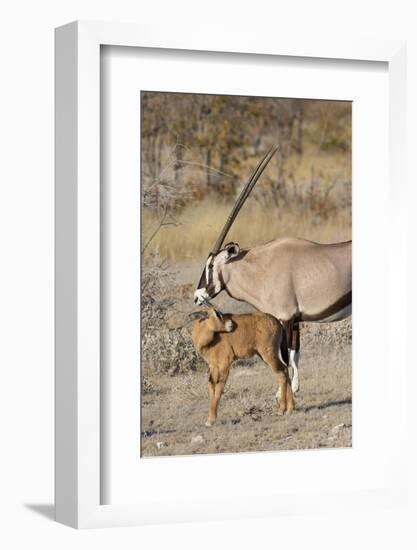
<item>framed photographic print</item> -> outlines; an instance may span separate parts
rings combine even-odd
[[[404,44],[385,42],[284,44],[266,37],[224,33],[215,38],[203,30],[181,38],[172,31],[114,24],[77,22],[56,30],[56,520],[79,527],[263,516],[333,509],[362,509],[399,502],[405,490],[404,407],[391,406],[392,380],[390,365],[396,362],[396,397],[404,393],[405,348],[391,338],[396,320],[405,313],[405,300],[398,300],[394,290],[405,281],[405,261],[396,243],[401,239],[402,146],[404,141],[403,83],[405,78]],[[386,434],[395,432],[395,448]]]

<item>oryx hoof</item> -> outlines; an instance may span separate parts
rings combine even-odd
[[[291,382],[291,387],[293,394],[294,394],[298,393],[299,389],[299,383],[297,379],[293,379],[292,384]]]
[[[214,425],[215,421],[212,421],[208,420],[205,422],[205,426],[208,427],[212,427]]]

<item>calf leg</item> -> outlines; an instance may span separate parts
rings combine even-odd
[[[278,413],[280,416],[285,414],[286,409],[289,414],[293,412],[295,408],[293,394],[287,368],[280,368],[277,374],[279,382],[279,391],[281,396],[286,396],[280,398],[278,408]]]
[[[292,413],[294,411],[295,407],[293,392],[291,385],[291,382],[289,378],[288,371],[289,370],[285,369],[285,374],[287,378],[287,407],[288,413]]]
[[[278,358],[272,354],[266,353],[262,355],[262,359],[266,362],[273,372],[277,374],[279,386],[278,392],[279,396],[278,413],[279,415],[283,415],[287,409],[290,414],[294,409],[294,402],[290,379],[289,380],[288,370],[285,364],[281,363]]]
[[[209,379],[208,383],[209,397],[209,411],[208,418],[205,425],[209,427],[214,424],[217,418],[218,408],[219,402],[223,392],[229,373],[230,365],[219,367],[210,365],[209,370]]]
[[[287,388],[289,384],[288,376],[284,369],[280,369],[277,374],[279,383],[279,388],[280,398],[278,408],[278,415],[284,415],[287,408]]]

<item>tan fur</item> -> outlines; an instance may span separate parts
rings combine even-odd
[[[332,244],[320,244],[300,239],[287,238],[274,241],[267,244],[250,249],[236,261],[219,264],[218,272],[224,282],[224,287],[233,298],[250,303],[262,312],[269,313],[282,321],[294,319],[301,321],[318,321],[325,320],[329,308],[352,290],[351,242]]]
[[[214,308],[207,308],[206,313],[208,317],[194,323],[192,331],[192,338],[196,350],[209,366],[209,413],[206,425],[211,426],[216,422],[218,405],[226,383],[232,363],[239,358],[247,358],[258,354],[278,377],[281,397],[279,407],[278,414],[283,415],[288,407],[288,412],[292,412],[294,408],[294,401],[286,365],[280,358],[279,351],[284,332],[279,322],[271,315],[260,313],[236,315],[226,314],[219,318]]]

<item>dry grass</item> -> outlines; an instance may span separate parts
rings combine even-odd
[[[292,236],[314,240],[318,242],[336,242],[351,239],[351,224],[350,209],[341,210],[329,215],[327,219],[316,222],[309,217],[301,214],[297,216],[285,208],[280,214],[274,208],[266,209],[255,203],[250,203],[242,210],[228,236],[226,240],[238,242],[242,248],[249,247],[267,242],[274,239],[287,236]],[[184,209],[177,219],[178,226],[169,225],[162,228],[146,252],[157,251],[172,263],[179,261],[205,258],[210,248],[214,243],[230,211],[230,205],[211,203],[207,201],[191,207]],[[158,223],[156,217],[149,212],[143,212],[143,223],[144,241]]]
[[[352,175],[351,167],[352,167],[350,151],[333,151],[335,150],[325,151],[321,150],[317,140],[310,139],[307,135],[304,148],[303,155],[291,154],[286,161],[285,171],[290,181],[297,182],[309,181],[312,170],[322,178],[324,183],[327,184],[339,178],[350,180]]]

